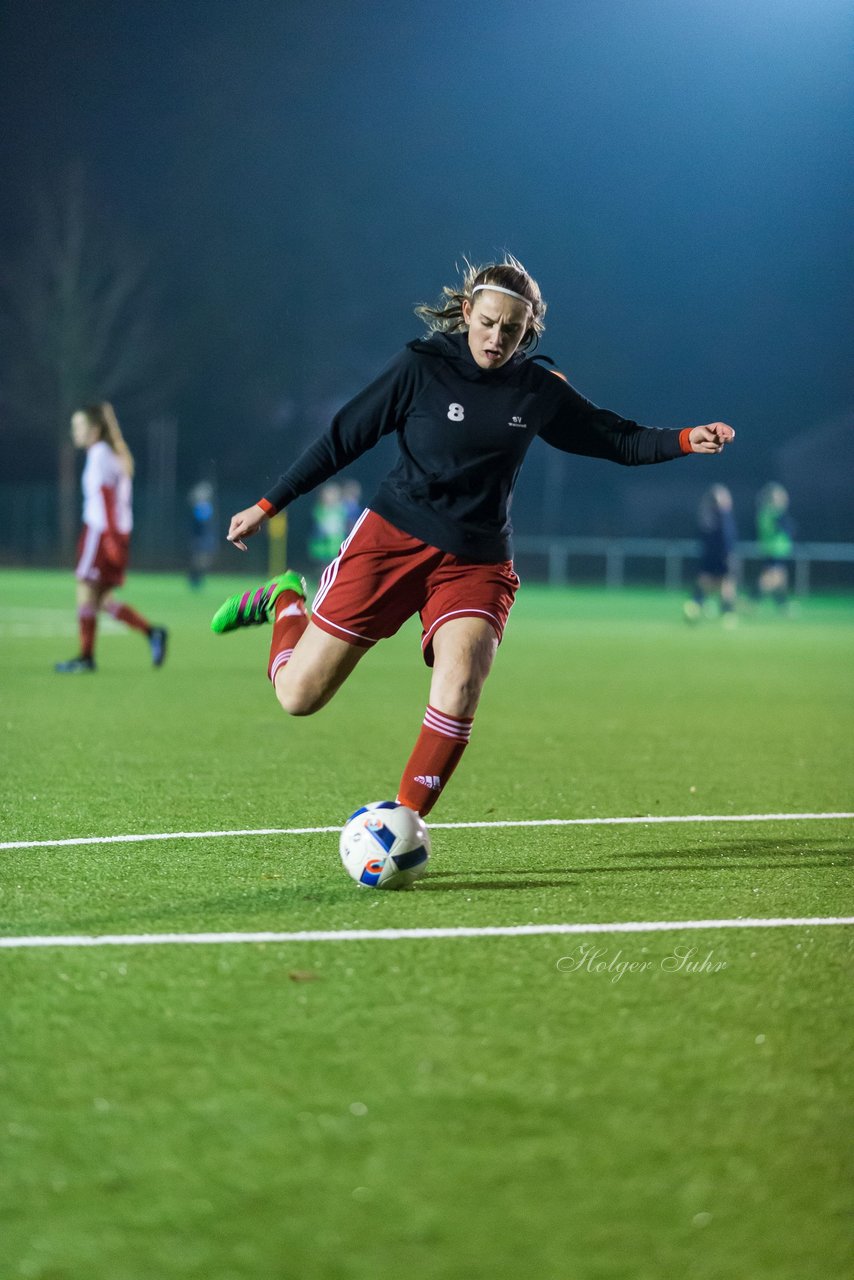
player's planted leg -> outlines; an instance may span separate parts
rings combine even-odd
[[[431,811],[460,761],[469,741],[474,715],[497,648],[497,635],[489,622],[475,617],[464,617],[447,622],[436,631],[433,642],[435,658],[429,703],[417,741],[401,778],[397,800],[425,816]]]
[[[77,674],[95,671],[94,650],[97,629],[98,597],[94,590],[87,584],[78,584],[78,610],[79,652],[77,656],[69,660],[56,663],[54,667],[55,672],[62,674]]]

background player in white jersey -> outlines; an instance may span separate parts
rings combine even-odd
[[[65,674],[95,671],[94,652],[99,611],[103,608],[115,619],[145,634],[148,639],[154,666],[160,666],[165,658],[167,635],[165,628],[152,625],[133,608],[114,599],[111,591],[123,583],[127,567],[132,524],[132,496],[133,458],[122,434],[112,406],[104,402],[87,406],[71,415],[71,433],[75,447],[87,450],[82,480],[83,498],[83,527],[78,543],[76,573],[80,651],[78,657],[56,664],[55,671]]]

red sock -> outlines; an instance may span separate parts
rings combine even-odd
[[[80,656],[88,659],[93,656],[97,622],[97,615],[93,606],[88,604],[78,607],[78,622],[80,645]]]
[[[452,717],[428,705],[419,737],[403,773],[398,794],[398,801],[416,810],[424,817],[428,814],[438,799],[460,760],[470,737],[473,718]]]
[[[275,600],[275,612],[268,666],[268,677],[275,686],[275,678],[279,670],[288,662],[299,639],[305,630],[309,620],[304,598],[295,591],[285,590]]]
[[[110,601],[104,606],[113,618],[133,628],[149,634],[152,629],[148,621],[128,605],[114,601]]]

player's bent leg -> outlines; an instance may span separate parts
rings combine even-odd
[[[313,714],[328,703],[367,652],[367,648],[351,644],[322,630],[310,622],[294,648],[290,658],[274,675],[274,686],[278,700],[285,711],[294,716],[305,716]]]
[[[162,667],[166,655],[169,633],[165,627],[152,624],[147,618],[125,602],[117,600],[113,594],[112,587],[99,587],[99,609],[108,614],[115,620],[144,635],[149,643],[153,667]]]

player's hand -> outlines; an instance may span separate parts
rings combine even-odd
[[[232,516],[227,536],[227,540],[242,551],[246,552],[247,548],[243,539],[253,536],[260,528],[268,517],[262,508],[256,504]]]
[[[688,437],[694,453],[711,454],[720,453],[726,445],[734,439],[735,433],[732,427],[725,423],[717,422],[709,424],[697,426],[692,429]]]

